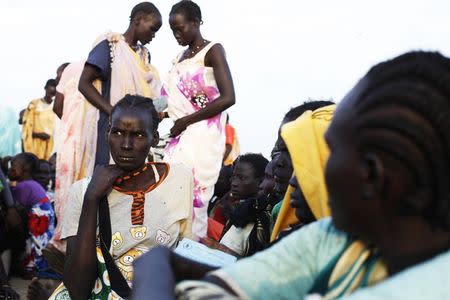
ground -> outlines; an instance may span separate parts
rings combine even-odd
[[[27,290],[28,286],[31,281],[32,280],[25,280],[17,277],[14,277],[10,278],[10,283],[11,285],[18,294],[20,295],[21,299],[26,299]]]

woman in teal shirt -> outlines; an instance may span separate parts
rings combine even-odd
[[[273,247],[223,269],[207,273],[211,268],[187,262],[164,249],[157,249],[138,262],[137,269],[150,266],[158,269],[159,280],[152,284],[152,279],[145,280],[136,270],[135,289],[137,296],[143,289],[143,282],[147,283],[146,290],[160,297],[174,294],[172,283],[177,282],[176,294],[193,300],[200,294],[222,293],[243,299],[303,299],[309,295],[315,295],[315,299],[392,299],[450,299],[448,268],[450,264],[450,154],[450,60],[438,53],[426,52],[411,52],[377,65],[367,73],[339,104],[325,138],[330,149],[330,155],[325,172],[332,217],[309,225],[292,234]],[[157,286],[158,281],[168,279],[169,284]]]

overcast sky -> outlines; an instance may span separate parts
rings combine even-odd
[[[230,109],[231,121],[238,133],[243,152],[261,152],[267,156],[276,137],[277,129],[284,113],[291,107],[298,105],[308,99],[332,99],[339,101],[364,73],[375,63],[413,49],[434,49],[450,56],[450,34],[450,1],[382,0],[375,1],[353,0],[328,1],[318,0],[277,0],[245,0],[199,0],[204,22],[202,32],[206,39],[220,42],[224,45],[233,77],[237,97],[235,106]],[[43,95],[43,87],[47,79],[54,77],[57,66],[66,61],[75,61],[86,57],[96,37],[103,32],[110,30],[123,33],[126,29],[132,7],[141,1],[85,0],[72,1],[28,0],[1,0],[0,5],[0,30],[2,41],[0,49],[0,102],[11,106],[18,111],[26,106],[28,102]],[[147,46],[151,52],[153,64],[158,68],[163,78],[171,67],[171,61],[181,49],[173,38],[168,22],[168,14],[174,1],[160,0],[154,2],[163,16],[163,25],[153,41]],[[161,129],[163,135],[171,125],[166,122]]]

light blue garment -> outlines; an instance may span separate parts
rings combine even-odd
[[[331,223],[331,219],[327,218],[304,227],[300,230],[293,233],[272,247],[251,257],[238,262],[230,266],[211,273],[219,277],[224,281],[243,299],[304,299],[310,290],[320,271],[337,255],[348,245],[349,240],[345,234],[336,230]],[[371,287],[360,289],[349,296],[338,299],[353,300],[401,300],[450,299],[450,277],[448,273],[450,269],[450,250],[424,263],[414,266]]]
[[[450,299],[450,277],[449,273],[450,267],[450,251],[449,251],[423,263],[410,268],[372,287],[365,288],[357,291],[351,295],[341,299],[352,300],[404,300],[402,299],[415,300],[442,299]]]
[[[222,279],[243,298],[255,299],[302,299],[307,295],[321,270],[347,246],[349,242],[348,236],[334,228],[329,217],[304,227],[288,236],[272,247],[251,257],[242,260],[232,265],[211,273]]]
[[[18,123],[18,119],[19,115],[10,107],[6,107],[2,106],[0,109],[0,157],[9,156],[14,156],[21,152],[21,133],[20,128]]]

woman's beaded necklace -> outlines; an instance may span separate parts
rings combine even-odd
[[[197,52],[203,48],[203,47],[207,42],[208,41],[204,39],[202,43],[201,44],[194,47],[195,48],[191,50],[190,48],[186,49],[186,52],[190,52],[186,55],[185,53],[185,57],[188,58],[190,58],[194,56]]]
[[[135,177],[144,172],[148,169],[148,164],[146,164],[139,170],[134,172],[127,175],[122,176],[117,178],[115,182],[115,184],[119,184],[134,177]]]

